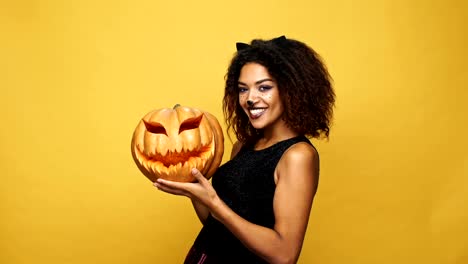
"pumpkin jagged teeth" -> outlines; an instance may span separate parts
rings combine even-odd
[[[171,174],[172,169],[173,171],[174,166],[172,165],[169,166],[164,168],[164,174],[167,175]]]
[[[210,132],[208,137],[204,140],[203,145],[204,146],[208,146],[212,144],[214,135],[212,134],[214,133]]]
[[[178,153],[182,152],[183,146],[183,142],[179,140],[177,140],[175,144],[175,152],[179,152]]]
[[[135,148],[141,153],[142,153],[144,149],[142,148],[144,147],[139,144],[136,144],[136,147]]]
[[[191,166],[196,165],[197,157],[191,157],[184,163],[187,164],[189,166]]]
[[[175,165],[171,165],[169,168],[169,180],[174,179],[175,179],[175,178],[182,167],[182,165],[183,164],[179,163]]]
[[[200,169],[199,164],[199,158],[197,157],[193,157],[193,161],[192,159],[191,164],[192,168],[195,168]]]
[[[198,165],[197,169],[201,171],[203,171],[203,170],[205,167],[206,159],[200,158],[198,158]]]
[[[200,159],[201,161],[201,165],[204,169],[206,163],[208,159],[204,159],[206,158],[202,159]]]
[[[158,153],[163,156],[167,155],[168,149],[167,145],[163,142],[159,142],[159,144],[156,144],[156,148],[157,152]]]
[[[160,175],[161,173],[159,168],[156,163],[152,163],[150,167],[149,165],[150,168],[149,171],[156,175]]]
[[[197,150],[198,151],[200,147],[200,144],[197,143],[200,141],[200,133],[198,130],[191,133],[187,133],[185,137],[187,139],[185,140],[184,140],[187,146],[187,148],[186,146],[187,151],[193,151]]]
[[[160,175],[164,173],[164,171],[162,171],[166,168],[163,166],[162,167],[160,162],[154,162],[152,163],[151,164],[151,168],[150,172],[153,171],[155,175]]]
[[[188,177],[190,171],[188,170],[190,170],[189,166],[189,162],[185,162],[182,167],[179,173],[180,175],[180,177]]]
[[[155,171],[153,169],[156,164],[153,163],[149,160],[148,160],[144,162],[146,168],[151,171]]]
[[[176,171],[174,172],[180,171],[183,165],[182,163],[179,163],[175,165],[175,167]]]
[[[197,144],[197,151],[201,148],[199,147],[206,145],[206,140],[210,134],[209,129],[209,127],[206,127],[210,125],[205,122],[201,122],[199,129],[199,134],[197,142],[199,142],[199,144]],[[204,120],[206,117],[205,115]]]
[[[204,152],[200,154],[200,159],[203,160],[207,160],[205,159],[209,156],[207,156],[207,152]]]
[[[148,169],[149,168],[148,164],[148,160],[144,159],[139,159],[140,163],[144,168]]]
[[[195,159],[193,159],[189,162],[184,163],[186,164],[186,166],[187,170],[185,172],[187,177],[192,177],[192,175],[191,170],[196,167],[196,163]]]
[[[166,175],[169,174],[169,168],[164,166],[159,166],[160,169],[161,167],[161,173],[162,175]]]
[[[189,146],[186,145],[188,144],[184,145],[183,144],[182,151],[183,152],[189,152]]]
[[[198,143],[197,145],[195,141],[196,140],[189,140],[188,142],[187,140],[184,146],[184,151],[188,152],[192,152],[199,149]]]
[[[149,161],[145,161],[145,167],[149,169],[150,171],[154,169],[153,168],[155,164],[148,160]]]
[[[214,152],[212,149],[211,151],[209,151],[203,152],[201,156],[202,156],[202,158],[206,160],[207,159],[213,156]]]
[[[170,180],[172,176],[175,172],[175,167],[173,166],[168,167],[170,168],[166,168],[165,178]]]
[[[143,156],[148,157],[149,153],[148,154],[149,151],[147,149],[143,149],[143,153],[142,151]]]
[[[204,163],[206,162],[206,159],[201,157],[198,157],[199,166],[202,168],[204,167]]]

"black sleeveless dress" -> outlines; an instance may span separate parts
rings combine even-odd
[[[276,185],[274,181],[274,171],[284,152],[293,145],[299,142],[306,142],[312,145],[305,136],[298,136],[277,143],[267,148],[257,151],[251,146],[243,147],[234,158],[218,168],[212,179],[212,184],[218,195],[231,209],[246,220],[255,224],[270,228],[274,227],[275,222],[273,208],[273,199]],[[203,227],[195,241],[185,260],[184,264],[239,263],[267,263],[251,252],[221,223],[209,215]]]

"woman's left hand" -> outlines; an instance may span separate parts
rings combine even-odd
[[[185,183],[165,180],[163,179],[158,179],[154,184],[158,189],[167,193],[184,196],[188,197],[193,200],[194,199],[200,202],[209,208],[213,206],[218,197],[216,192],[210,183],[196,168],[192,169],[192,174],[198,182],[190,183]]]

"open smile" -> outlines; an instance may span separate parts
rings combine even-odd
[[[266,108],[249,108],[248,110],[250,118],[252,119],[256,119],[260,117],[266,110]]]

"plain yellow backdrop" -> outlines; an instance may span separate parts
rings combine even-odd
[[[158,192],[139,171],[131,158],[130,142],[133,131],[141,117],[152,109],[172,106],[177,103],[200,108],[213,113],[223,123],[221,104],[224,76],[237,41],[247,42],[254,38],[271,38],[283,35],[305,41],[323,56],[334,79],[337,97],[335,121],[329,141],[314,141],[321,154],[321,179],[299,263],[339,264],[468,263],[468,121],[468,51],[468,5],[466,1],[449,0],[409,1],[404,0],[310,1],[214,1],[141,1],[137,0],[103,1],[1,0],[0,5],[0,105],[1,119],[0,142],[0,263],[10,264],[29,263],[181,263],[201,226],[188,200]],[[225,162],[231,149],[231,142],[226,140]]]

